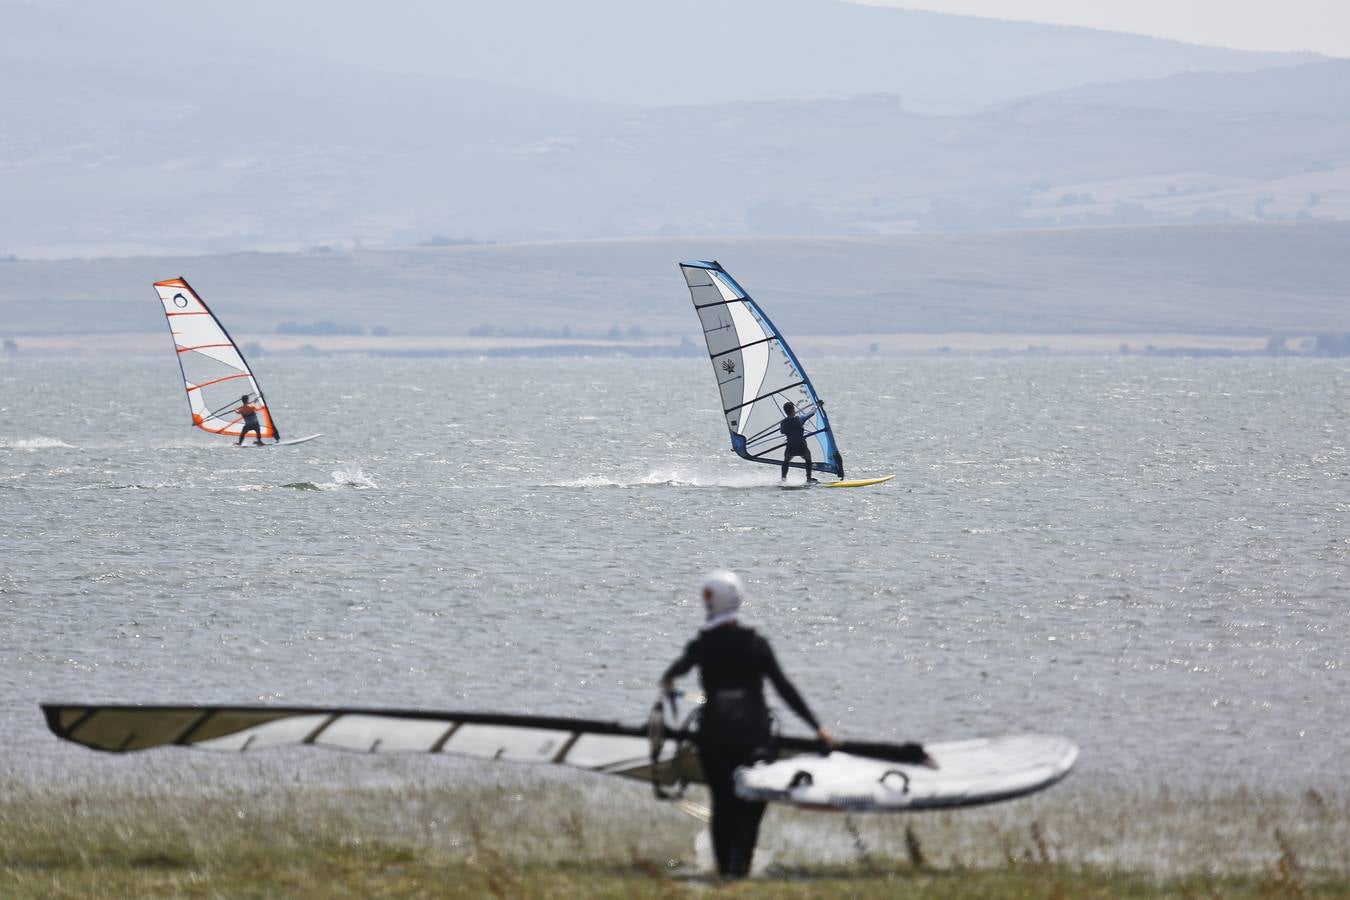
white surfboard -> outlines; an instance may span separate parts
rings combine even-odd
[[[246,441],[242,444],[236,445],[237,446],[268,447],[279,447],[292,446],[305,443],[313,440],[322,436],[322,432],[298,438],[283,440],[279,442],[265,442],[261,444],[250,441]]]
[[[897,763],[834,751],[827,755],[801,755],[736,770],[736,793],[744,799],[777,802],[806,808],[867,811],[899,811],[970,806],[1011,799],[1044,789],[1064,778],[1077,760],[1078,746],[1065,738],[1040,735],[1021,735],[923,745],[935,766]]]

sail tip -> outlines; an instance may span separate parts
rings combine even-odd
[[[721,271],[722,269],[720,263],[715,260],[685,260],[678,264],[683,267],[711,269]]]

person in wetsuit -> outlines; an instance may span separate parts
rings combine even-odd
[[[790,708],[812,728],[826,747],[834,741],[828,730],[820,725],[794,686],[782,672],[767,639],[737,621],[744,590],[740,578],[730,571],[714,571],[705,576],[700,587],[707,617],[697,637],[688,643],[682,655],[662,674],[661,687],[668,695],[673,689],[673,680],[698,667],[705,700],[696,739],[700,763],[711,793],[713,846],[720,875],[737,879],[748,876],[766,803],[741,799],[736,795],[734,773],[738,767],[776,757],[771,719],[765,700],[763,682],[767,678]]]
[[[252,405],[249,400],[249,394],[241,395],[241,406],[235,409],[235,412],[243,417],[243,426],[236,446],[241,445],[249,432],[253,432],[255,436],[255,443],[260,446],[264,445],[261,436],[261,428],[257,414],[261,407]]]
[[[819,480],[812,476],[813,462],[809,447],[806,442],[803,423],[815,413],[804,414],[798,417],[793,402],[784,403],[783,410],[786,415],[780,425],[780,431],[786,438],[785,453],[781,469],[781,479],[786,480],[791,458],[800,457],[805,461],[806,483],[815,483]]]

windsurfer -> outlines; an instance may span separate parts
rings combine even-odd
[[[243,417],[243,425],[237,445],[242,445],[246,436],[252,431],[255,436],[255,442],[258,446],[262,446],[261,428],[257,414],[261,406],[254,406],[249,399],[249,394],[241,395],[241,406],[235,409],[236,413]]]
[[[795,457],[800,457],[805,460],[806,483],[815,483],[819,480],[812,476],[813,462],[809,447],[806,442],[803,423],[815,413],[797,414],[793,402],[784,403],[783,410],[786,415],[780,425],[780,431],[786,438],[785,453],[781,469],[781,479],[786,480],[790,461]]]
[[[705,576],[700,587],[707,618],[696,638],[688,643],[682,655],[663,674],[660,685],[669,694],[673,689],[673,681],[697,666],[707,703],[703,709],[696,738],[700,763],[712,796],[712,836],[719,874],[737,879],[749,873],[765,803],[743,800],[736,795],[734,773],[738,767],[775,758],[771,719],[764,696],[763,680],[768,677],[782,700],[813,729],[826,747],[834,741],[829,731],[818,723],[810,709],[780,668],[767,639],[737,621],[744,588],[739,577],[728,571],[714,571]]]

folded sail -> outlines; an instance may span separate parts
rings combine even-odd
[[[312,707],[86,705],[42,704],[47,726],[60,738],[100,751],[129,752],[169,746],[240,752],[283,746],[312,746],[366,753],[442,753],[494,760],[561,764],[603,773],[671,784],[678,779],[701,782],[703,778],[689,744],[694,734],[662,723],[660,729],[603,720],[493,713]],[[841,741],[835,747],[875,759],[909,762],[924,759],[919,745]],[[812,737],[779,736],[777,745],[782,756],[818,752],[821,744]],[[658,745],[653,770],[653,742]]]
[[[673,784],[678,780],[701,780],[696,759],[683,746],[679,731],[663,735],[654,760],[647,727],[584,719],[500,714],[325,708],[174,706],[91,706],[43,704],[47,725],[59,737],[98,750],[123,753],[168,745],[237,752],[284,746],[312,746],[366,753],[440,753],[492,760],[561,764],[606,774]]]
[[[799,417],[804,417],[804,431],[815,469],[843,477],[843,464],[830,425],[814,388],[786,341],[756,302],[740,286],[715,260],[680,263],[702,326],[718,385],[734,451],[745,459],[781,466],[787,445],[779,427],[785,416],[782,405],[791,400]],[[802,460],[795,457],[790,466],[804,468]]]
[[[277,432],[260,387],[238,347],[220,322],[184,279],[176,278],[155,283],[176,348],[194,425],[210,433],[239,436],[244,427],[244,417],[236,411],[241,405],[241,398],[247,395],[251,406],[256,408],[262,437],[275,437]]]

